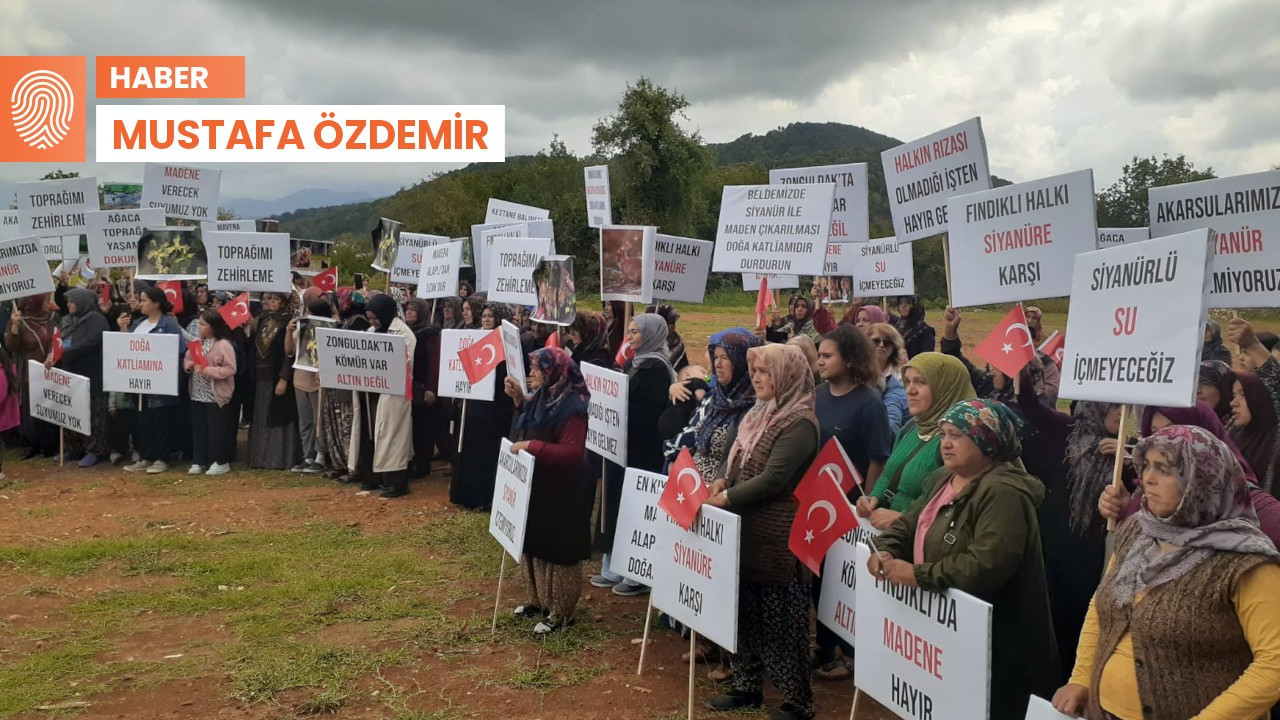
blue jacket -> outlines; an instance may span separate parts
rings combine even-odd
[[[888,415],[891,432],[896,434],[910,417],[905,389],[900,380],[895,375],[891,375],[886,378],[885,388],[882,394]]]

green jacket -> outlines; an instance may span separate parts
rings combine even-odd
[[[1046,494],[1043,484],[1018,465],[1002,463],[964,488],[938,515],[924,540],[925,563],[915,564],[915,580],[921,588],[939,592],[954,588],[993,605],[991,719],[1023,720],[1030,693],[1050,698],[1061,682],[1058,654],[1049,605],[1037,509]],[[924,481],[924,492],[876,542],[880,550],[909,561],[913,559],[915,533],[921,511],[951,477],[951,472],[942,467]]]

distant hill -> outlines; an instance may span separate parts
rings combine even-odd
[[[272,217],[301,209],[322,208],[344,205],[372,200],[373,196],[369,192],[355,191],[337,191],[325,189],[303,189],[286,196],[270,201],[240,198],[224,203],[224,207],[229,207],[239,218],[254,219]]]
[[[718,164],[760,163],[770,167],[784,165],[797,166],[796,161],[810,162],[822,158],[825,165],[843,162],[862,161],[872,156],[878,157],[880,152],[900,144],[902,141],[860,127],[838,123],[793,123],[760,135],[746,134],[730,142],[707,145],[715,152]]]

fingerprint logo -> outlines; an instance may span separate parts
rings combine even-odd
[[[45,150],[55,147],[69,134],[75,107],[75,96],[71,86],[63,76],[53,71],[41,69],[32,71],[20,78],[13,88],[11,95],[11,109],[14,129],[20,139],[28,145],[39,150]]]

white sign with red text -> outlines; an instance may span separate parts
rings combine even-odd
[[[178,396],[178,382],[180,367],[180,336],[176,334],[154,333],[104,332],[103,337],[103,391],[108,392],[119,392],[171,396]]]
[[[915,295],[913,255],[913,245],[909,243],[898,243],[895,238],[875,239],[865,244],[852,245],[845,248],[853,255],[852,268],[853,296],[860,297]]]
[[[416,287],[419,282],[419,272],[424,262],[424,258],[428,248],[449,242],[448,236],[431,235],[419,233],[401,232],[396,256],[391,271],[390,282],[408,284]]]
[[[166,217],[200,221],[217,221],[221,171],[216,169],[188,167],[155,163],[145,163],[143,185],[140,204],[144,208],[161,208]]]
[[[478,383],[472,384],[469,380],[458,356],[459,351],[478,342],[492,331],[478,329],[444,329],[441,333],[441,345],[439,363],[439,371],[438,396],[467,400],[490,401],[494,400],[495,372],[491,372]]]
[[[586,196],[588,227],[601,228],[608,225],[613,225],[612,218],[610,193],[609,170],[608,165],[584,167],[585,190]]]
[[[908,243],[948,231],[949,201],[952,197],[990,189],[992,184],[988,163],[987,150],[980,119],[975,117],[959,124],[882,152],[882,161],[889,204],[896,236],[900,242]]]
[[[879,535],[880,531],[874,528],[867,519],[858,516],[859,526],[841,537],[828,550],[822,567],[821,592],[817,609],[817,621],[827,627],[843,640],[852,645],[856,645],[855,613],[856,603],[856,586],[859,575],[856,547],[867,542],[867,538]]]
[[[34,237],[23,237],[0,242],[0,301],[53,292],[54,287],[47,260],[40,240]]]
[[[90,388],[90,379],[84,376],[68,373],[57,368],[46,368],[36,360],[28,360],[28,379],[31,417],[35,418],[84,435],[91,435]]]
[[[330,328],[316,328],[316,333],[321,387],[402,396],[406,394],[407,365],[406,338],[397,334],[342,330]]]
[[[652,600],[654,606],[730,653],[736,652],[738,617],[741,528],[739,515],[703,503],[690,530],[683,529],[666,513],[659,513]]]
[[[516,562],[521,562],[535,462],[534,456],[523,450],[516,453],[511,452],[512,442],[503,436],[497,464],[494,493],[491,503],[490,533]]]
[[[705,241],[656,233],[654,247],[653,298],[695,303],[703,303],[714,243]]]
[[[96,268],[137,268],[138,241],[147,227],[158,228],[166,226],[163,210],[153,209],[137,209],[94,211],[86,213],[88,254],[92,266]]]
[[[629,379],[627,374],[602,368],[590,363],[583,363],[580,367],[590,394],[588,412],[588,423],[586,449],[618,465],[625,467],[627,463],[627,450]]]

